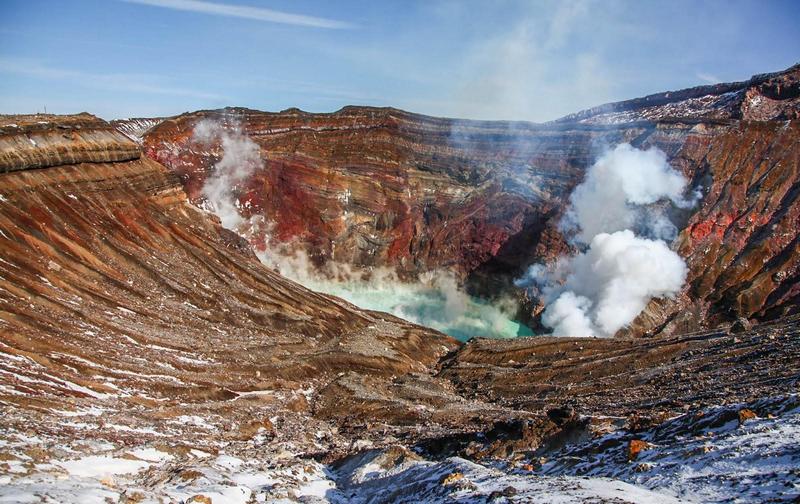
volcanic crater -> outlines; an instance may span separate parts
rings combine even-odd
[[[664,93],[589,109],[545,124],[432,118],[390,108],[349,107],[324,115],[291,109],[276,113],[237,108],[107,122],[89,114],[0,116],[0,497],[7,500],[149,502],[524,502],[560,499],[565,502],[795,501],[800,490],[800,400],[797,395],[799,354],[800,66],[743,81]],[[504,339],[475,337],[465,342],[398,316],[305,288],[269,257],[280,257],[332,276],[392,273],[392,289],[445,273],[462,292],[491,304],[511,300],[508,316],[544,334],[542,297],[515,282],[534,264],[550,264],[577,249],[561,227],[573,191],[603,152],[620,144],[657,149],[698,195],[693,207],[668,209],[678,233],[669,246],[686,264],[686,283],[673,297],[654,297],[636,318],[610,338],[536,336]],[[257,156],[229,190],[237,218],[248,224],[230,230],[208,205],[208,186],[233,145]],[[197,128],[210,120],[223,132],[198,142]]]

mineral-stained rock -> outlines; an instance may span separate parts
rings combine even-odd
[[[5,172],[58,165],[69,165],[87,162],[109,162],[134,160],[140,158],[140,151],[136,144],[106,123],[89,114],[85,113],[73,116],[59,116],[44,114],[25,116],[0,116],[0,172]]]
[[[248,438],[270,429],[272,412],[284,411],[288,418],[308,416],[309,402],[332,404],[326,418],[345,420],[348,396],[332,384],[343,373],[364,384],[370,376],[386,387],[394,376],[408,376],[408,382],[430,376],[440,357],[457,348],[456,340],[385,314],[363,311],[341,300],[313,293],[265,268],[239,238],[188,202],[176,176],[154,161],[138,155],[114,162],[86,162],[64,165],[64,158],[38,156],[39,147],[29,143],[15,152],[33,164],[0,176],[0,396],[5,412],[3,428],[28,426],[25,411],[47,412],[72,407],[79,411],[86,401],[101,401],[103,407],[125,416],[116,421],[157,425],[162,429],[174,418],[194,417],[190,409],[218,410],[224,430]],[[81,132],[63,152],[82,152],[84,139],[95,137],[94,124],[105,135],[113,130],[97,118],[64,117],[65,125],[81,124]],[[16,116],[15,136],[26,138],[30,127],[44,137],[60,130],[61,119],[51,119],[50,130],[30,116]],[[391,410],[373,417],[395,424],[416,413],[416,401],[410,397]],[[441,406],[459,399],[439,386],[427,398]],[[318,426],[306,422],[302,429],[288,429],[301,437],[303,428],[315,433]],[[176,425],[192,431],[192,424],[179,421]],[[19,139],[6,137],[7,141],[21,146]],[[325,399],[326,390],[340,395]],[[123,137],[121,145],[137,146]]]
[[[629,441],[627,449],[627,458],[630,462],[636,460],[641,452],[650,448],[651,446],[650,444],[644,441],[637,439],[633,439]]]
[[[754,411],[746,408],[742,408],[738,413],[739,425],[742,425],[749,420],[754,419],[759,417]]]
[[[505,340],[473,339],[443,363],[440,375],[453,383],[457,391],[466,397],[497,401],[509,407],[531,411],[544,411],[571,402],[578,405],[582,415],[625,416],[635,414],[638,419],[629,426],[633,431],[653,423],[643,421],[642,412],[655,419],[676,414],[693,405],[754,400],[764,396],[774,385],[783,390],[795,390],[800,374],[794,362],[800,359],[800,326],[796,315],[772,324],[764,324],[733,337],[724,330],[702,332],[677,336],[638,339],[630,338],[562,338],[540,337]],[[511,359],[519,364],[508,364]]]
[[[203,184],[222,154],[218,144],[200,145],[192,137],[195,124],[209,118],[231,128],[239,128],[259,145],[264,164],[233,191],[244,217],[262,216],[272,223],[271,240],[307,250],[316,265],[331,260],[361,266],[391,266],[408,276],[439,268],[450,268],[466,280],[473,291],[487,296],[515,290],[510,281],[532,263],[551,261],[570,250],[557,227],[571,190],[605,145],[629,142],[638,148],[659,147],[703,196],[694,209],[672,215],[682,230],[674,246],[690,265],[688,286],[676,300],[654,300],[625,334],[675,333],[711,327],[740,316],[764,320],[798,311],[797,230],[800,226],[798,125],[800,65],[782,72],[756,76],[748,81],[687,89],[601,106],[543,124],[438,119],[387,108],[348,107],[331,114],[312,114],[293,109],[274,114],[245,109],[194,112],[162,121],[142,134],[145,153],[178,174],[192,202],[201,203]],[[535,318],[542,306],[535,302],[522,304]],[[134,131],[137,124],[117,123],[123,131]],[[263,246],[264,234],[253,235],[254,246]]]
[[[464,477],[463,473],[457,472],[449,474],[442,479],[441,484],[444,485],[451,485],[463,479]]]
[[[460,168],[418,142],[396,143],[396,131],[454,123],[385,110],[348,109],[338,114],[313,116],[290,110],[272,118],[311,125],[332,141],[322,144],[297,125],[267,133],[281,159],[304,158],[297,172],[308,174],[309,186],[286,197],[312,194],[318,166],[327,166],[338,190],[346,186],[358,166],[366,179],[382,176],[385,167],[364,157],[370,146],[383,145],[382,161],[403,149],[427,151],[431,163],[413,173],[422,192],[430,181],[440,190],[408,205],[447,196],[407,222],[415,237],[424,237],[442,221],[432,209],[450,208],[464,229],[488,230],[486,207],[531,211],[515,224],[538,232],[489,233],[488,241],[458,241],[460,272],[485,275],[552,253],[542,242],[565,245],[554,227],[568,189],[589,160],[587,138],[616,138],[665,148],[674,164],[710,190],[675,244],[690,264],[690,284],[678,299],[651,304],[635,326],[651,328],[653,338],[582,339],[564,338],[475,339],[464,345],[437,332],[310,291],[262,266],[247,242],[189,202],[192,177],[140,155],[137,145],[92,116],[3,116],[1,140],[9,172],[0,173],[0,430],[4,435],[0,467],[2,496],[28,494],[56,501],[74,501],[87,492],[113,500],[185,501],[195,495],[221,500],[232,491],[247,498],[304,498],[302,484],[342,500],[373,496],[392,484],[393,498],[426,499],[509,497],[531,499],[553,489],[574,500],[618,500],[637,487],[617,481],[598,494],[591,481],[570,476],[607,465],[607,450],[619,459],[632,435],[654,444],[647,461],[702,459],[709,431],[732,439],[715,448],[756,469],[752,450],[740,457],[729,448],[753,448],[736,437],[752,429],[764,442],[785,417],[796,425],[800,341],[795,289],[796,265],[796,125],[791,117],[794,95],[791,72],[741,85],[774,101],[763,112],[770,120],[739,120],[736,86],[711,89],[730,96],[683,93],[691,108],[662,96],[642,118],[621,129],[592,124],[591,115],[575,119],[566,127],[519,125],[532,138],[552,138],[537,159],[551,170],[541,180],[550,192],[531,199],[529,179],[505,164],[475,165],[466,157]],[[780,481],[797,482],[796,469],[781,468],[725,492],[782,498]],[[402,239],[408,274],[438,265],[451,255]],[[733,336],[721,329],[671,335],[684,327],[722,320],[738,314],[754,318],[754,326]],[[511,141],[496,123],[458,123],[475,145]],[[657,112],[702,109],[714,118],[668,120]],[[611,463],[606,474],[634,480],[638,465]],[[343,243],[371,234],[372,220],[345,229]],[[186,135],[199,114],[161,123]],[[404,188],[410,155],[396,157],[398,185]],[[539,460],[535,478],[512,468],[526,460]],[[325,165],[326,149],[341,150],[348,163]],[[467,482],[441,486],[442,477],[458,471]],[[759,414],[741,429],[734,428],[744,409]],[[394,218],[385,217],[382,232],[396,240]],[[736,407],[706,410],[705,405],[739,401]],[[106,465],[118,465],[131,473],[105,474]],[[636,432],[618,432],[634,414]],[[391,257],[376,237],[375,257]],[[702,485],[730,481],[712,473]],[[274,486],[236,484],[242,481],[275,481]],[[594,440],[598,416],[607,430]],[[278,139],[294,138],[297,153]],[[332,118],[347,118],[338,126],[324,126]],[[389,182],[361,185],[366,192]],[[794,447],[784,442],[778,460]],[[276,181],[294,180],[290,169]],[[345,140],[362,143],[348,152]],[[627,106],[625,116],[645,113]],[[320,209],[307,201],[309,216]],[[491,161],[489,146],[478,149]]]
[[[146,133],[143,146],[148,155],[171,168],[181,179],[192,201],[200,202],[203,183],[222,153],[218,145],[200,145],[192,139],[196,123],[208,118],[241,130],[260,146],[265,165],[234,190],[245,218],[261,214],[274,224],[270,234],[278,242],[297,242],[318,262],[332,260],[358,265],[395,266],[409,275],[447,266],[464,275],[496,256],[512,258],[526,248],[527,242],[510,248],[509,237],[540,234],[544,216],[554,208],[554,194],[564,194],[588,152],[571,153],[568,159],[552,159],[557,153],[535,153],[519,140],[536,138],[532,126],[524,126],[520,133],[509,131],[509,124],[458,122],[411,114],[398,110],[349,107],[332,114],[309,114],[294,110],[276,114],[240,109],[193,113],[166,120]],[[555,150],[565,148],[551,132]]]
[[[210,497],[200,494],[198,494],[191,497],[187,500],[187,504],[212,504],[212,500]]]
[[[676,333],[717,326],[740,317],[762,320],[797,313],[800,305],[799,271],[800,259],[800,146],[800,123],[793,121],[741,122],[702,143],[686,143],[682,152],[686,162],[703,168],[702,176],[710,180],[704,186],[704,197],[673,245],[689,266],[688,282],[682,294],[674,300],[657,300],[652,302],[633,324],[633,333],[649,327]]]

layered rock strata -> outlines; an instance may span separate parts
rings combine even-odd
[[[569,447],[589,436],[608,436],[609,457],[617,457],[618,446],[635,436],[663,444],[659,449],[669,455],[666,437],[653,427],[666,418],[688,411],[697,418],[707,405],[797,392],[797,317],[772,324],[680,336],[619,340],[525,338],[508,341],[477,339],[465,345],[436,332],[381,313],[361,310],[335,297],[316,294],[262,266],[246,242],[190,203],[175,173],[145,156],[125,160],[43,165],[35,144],[11,140],[34,153],[15,152],[32,163],[0,176],[0,431],[0,496],[9,500],[42,499],[65,501],[219,500],[369,502],[383,497],[381,482],[395,485],[394,500],[491,499],[552,493],[574,501],[636,495],[652,500],[656,496],[634,485],[581,478],[562,468],[581,451]],[[755,416],[744,419],[768,428],[776,431],[797,402],[793,398],[748,404]],[[781,467],[749,486],[775,497],[791,496],[791,489],[775,490],[792,475]],[[540,459],[564,446],[569,450],[545,468]],[[124,137],[107,148],[115,153],[131,143]],[[624,464],[614,476],[636,483]],[[31,116],[18,116],[15,125],[35,121]],[[684,419],[670,442],[679,443]],[[539,466],[556,478],[536,476]],[[592,458],[603,455],[589,443]],[[582,455],[581,464],[593,464],[589,455]],[[85,125],[80,134],[94,136]],[[71,148],[80,152],[80,137]]]
[[[672,333],[709,327],[742,316],[763,320],[797,311],[798,147],[797,119],[800,108],[800,66],[781,72],[756,76],[747,81],[669,92],[594,108],[545,124],[438,119],[387,108],[347,107],[332,114],[312,114],[293,109],[274,114],[239,108],[197,112],[168,119],[147,130],[142,141],[146,153],[178,174],[191,200],[201,205],[203,184],[222,154],[219,145],[203,146],[192,140],[195,125],[209,118],[231,129],[237,128],[258,144],[265,165],[232,190],[244,217],[262,216],[272,224],[269,236],[255,235],[251,242],[262,248],[266,239],[304,249],[318,265],[330,260],[364,267],[393,266],[408,278],[433,269],[449,268],[466,280],[472,292],[490,296],[515,290],[510,281],[535,262],[549,262],[570,250],[557,226],[570,192],[603,149],[626,141],[639,148],[658,147],[704,196],[692,211],[673,214],[681,232],[674,246],[690,265],[690,280],[677,302],[653,302],[627,333],[641,335],[661,331]],[[534,299],[527,312],[536,315],[542,306]]]

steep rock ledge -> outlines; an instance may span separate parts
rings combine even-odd
[[[92,115],[84,113],[72,116],[58,116],[43,114],[30,115],[0,116],[0,172],[91,162],[112,162],[138,159],[141,154],[136,144],[108,124]]]
[[[306,250],[317,264],[331,260],[359,266],[391,266],[410,277],[438,268],[450,268],[466,280],[471,291],[488,296],[517,291],[510,282],[532,263],[551,261],[569,249],[557,227],[569,193],[604,147],[627,141],[639,148],[657,147],[667,154],[669,162],[703,191],[704,197],[691,214],[676,216],[682,231],[674,246],[689,263],[691,280],[677,301],[654,301],[625,334],[673,333],[709,327],[743,316],[764,320],[797,311],[797,217],[798,213],[797,168],[800,65],[785,71],[757,76],[747,81],[664,93],[594,108],[545,124],[439,119],[388,108],[347,107],[332,114],[312,114],[293,109],[274,114],[244,109],[201,111],[165,120],[144,133],[144,152],[178,174],[192,202],[201,203],[203,183],[222,153],[217,145],[203,147],[192,141],[193,127],[200,121],[209,118],[240,129],[259,145],[265,165],[233,191],[244,217],[261,216],[273,224],[271,239]],[[542,307],[535,300],[524,308],[535,318]],[[264,235],[252,238],[255,247],[263,246]]]
[[[427,421],[426,435],[458,429],[479,429],[482,423],[528,415],[477,401],[467,403],[445,382],[432,378],[440,359],[460,346],[454,339],[382,313],[364,311],[337,298],[314,293],[264,267],[241,238],[221,227],[217,220],[189,203],[176,176],[156,162],[144,157],[127,161],[21,169],[0,175],[0,405],[4,432],[22,432],[32,428],[44,436],[103,438],[130,443],[178,438],[186,445],[216,447],[224,438],[249,440],[271,418],[282,426],[279,438],[308,453],[344,452],[366,425],[380,425],[362,437],[376,441],[420,436],[419,422]],[[201,417],[209,429],[175,419]],[[61,425],[72,410],[82,421]],[[103,416],[81,415],[86,410],[102,409]],[[211,437],[208,429],[221,430]]]
[[[799,270],[800,252],[798,233],[800,229],[800,124],[796,121],[779,121],[761,122],[743,121],[710,139],[690,138],[678,156],[679,162],[702,167],[698,174],[709,181],[704,187],[704,198],[673,245],[690,266],[687,286],[677,300],[654,300],[632,325],[632,332],[665,330],[673,334],[711,327],[742,317],[765,320],[796,313],[800,310]]]

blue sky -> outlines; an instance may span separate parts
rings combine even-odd
[[[800,61],[800,1],[542,1],[373,0],[369,1],[145,0],[0,0],[0,113],[89,111],[105,118],[168,115],[199,109],[239,106],[278,111],[293,106],[316,112],[334,111],[348,104],[391,106],[432,115],[487,119],[547,120],[605,102],[718,81],[742,80],[755,73],[780,70]]]

